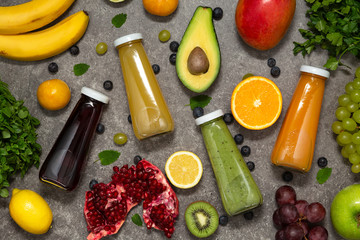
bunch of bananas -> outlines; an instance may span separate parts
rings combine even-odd
[[[35,61],[45,59],[56,55],[68,49],[78,41],[79,41],[84,34],[87,28],[89,20],[88,14],[84,11],[80,11],[66,18],[53,26],[39,31],[29,32],[40,28],[48,24],[57,18],[69,8],[75,0],[33,0],[23,4],[5,7],[0,7],[0,56],[11,59],[23,61]]]

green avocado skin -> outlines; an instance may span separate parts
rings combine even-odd
[[[216,34],[213,23],[212,14],[212,9],[208,7],[199,6],[195,11],[192,18],[187,27],[179,46],[176,59],[176,66],[177,74],[183,85],[193,92],[200,93],[208,89],[216,79],[219,73],[221,60],[220,50]],[[198,75],[193,75],[188,71],[187,62],[189,54],[195,47],[200,47],[206,54],[209,61],[209,69],[206,73]]]

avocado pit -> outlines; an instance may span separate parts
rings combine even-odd
[[[205,52],[199,47],[195,47],[191,52],[188,58],[187,63],[187,67],[190,73],[194,75],[199,75],[207,72],[209,68],[209,61]]]

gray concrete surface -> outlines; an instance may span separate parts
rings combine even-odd
[[[298,80],[300,66],[304,64],[320,66],[326,63],[327,53],[320,50],[315,51],[310,57],[292,56],[293,41],[304,41],[297,29],[306,27],[307,20],[305,13],[307,8],[304,0],[298,0],[296,11],[292,24],[287,34],[278,46],[271,50],[260,52],[245,45],[239,37],[235,27],[234,16],[237,0],[220,0],[216,1],[192,0],[180,1],[177,11],[169,17],[157,17],[146,13],[140,0],[127,0],[123,3],[113,4],[105,0],[89,1],[77,0],[62,18],[83,9],[90,14],[90,23],[86,33],[79,43],[80,54],[74,57],[67,51],[57,56],[39,62],[19,62],[0,58],[0,72],[1,80],[8,83],[13,94],[19,99],[23,99],[32,114],[42,122],[38,130],[38,143],[43,146],[42,164],[79,97],[82,85],[91,87],[107,94],[112,99],[104,113],[101,121],[106,127],[105,133],[94,137],[89,155],[78,188],[71,192],[67,192],[45,185],[38,180],[38,169],[32,167],[22,180],[19,175],[11,182],[10,188],[31,189],[41,194],[48,202],[54,214],[52,228],[47,234],[36,236],[26,233],[11,219],[8,209],[10,198],[0,199],[0,239],[85,239],[88,233],[83,215],[85,192],[91,179],[96,179],[102,182],[109,182],[113,165],[132,164],[134,155],[141,155],[163,170],[168,157],[176,151],[185,150],[194,152],[201,158],[204,169],[203,177],[197,186],[188,190],[175,189],[180,202],[180,213],[172,239],[195,239],[187,230],[184,220],[184,213],[187,205],[196,200],[207,200],[216,207],[220,215],[224,213],[213,173],[200,131],[195,125],[191,110],[187,105],[190,97],[196,95],[185,88],[178,79],[175,68],[169,62],[169,43],[161,43],[158,39],[158,34],[163,28],[171,31],[171,40],[180,41],[188,23],[197,6],[202,5],[213,7],[220,6],[224,12],[223,20],[214,22],[221,51],[222,63],[220,73],[216,81],[205,94],[210,95],[213,99],[205,109],[207,113],[217,109],[222,109],[226,112],[230,112],[230,97],[235,86],[240,82],[243,75],[249,72],[273,79],[280,89],[283,96],[283,110],[278,122],[266,130],[256,131],[246,130],[236,123],[229,126],[230,130],[234,135],[241,132],[245,137],[244,145],[251,146],[252,153],[247,159],[257,164],[252,174],[261,189],[264,199],[264,204],[254,211],[254,220],[246,221],[242,215],[231,217],[227,226],[218,228],[217,232],[208,239],[233,239],[256,240],[274,239],[276,230],[272,223],[272,215],[276,207],[274,199],[275,189],[286,183],[280,178],[285,169],[273,166],[270,161],[270,155],[290,101]],[[160,64],[161,70],[157,77],[175,122],[175,131],[171,133],[141,141],[137,140],[127,119],[129,113],[125,89],[118,57],[113,42],[117,37],[140,31],[144,37],[143,42],[151,63]],[[358,182],[359,177],[351,173],[349,164],[343,160],[331,130],[338,95],[344,91],[345,84],[353,79],[353,74],[360,61],[351,57],[345,57],[344,61],[354,68],[350,71],[341,69],[331,73],[331,78],[327,81],[319,125],[314,160],[324,155],[329,161],[329,167],[333,167],[333,174],[325,184],[320,185],[316,182],[317,164],[313,164],[311,171],[305,174],[294,172],[294,179],[290,184],[297,191],[298,199],[305,199],[310,202],[319,201],[326,207],[327,214],[323,224],[329,231],[329,239],[340,239],[331,226],[330,213],[331,202],[336,193],[345,186]],[[67,82],[72,92],[72,100],[64,110],[52,112],[42,109],[35,98],[38,85],[44,81],[53,78],[58,78]],[[142,208],[137,206],[130,214],[119,233],[106,239],[166,239],[162,232],[135,226],[129,218],[136,213],[141,214]],[[99,151],[113,149],[121,152],[120,160],[110,166],[102,166],[96,162]],[[274,57],[281,70],[280,78],[272,78],[266,62],[269,57]],[[79,77],[74,76],[72,69],[76,63],[88,63],[91,67],[87,73]],[[116,132],[125,132],[129,139],[126,145],[120,147],[115,145],[111,139]],[[128,17],[126,22],[119,30],[111,25],[112,17],[120,13],[126,13]],[[106,42],[109,47],[108,52],[102,56],[96,55],[95,48],[100,41]],[[59,72],[53,75],[48,72],[47,65],[53,61],[59,64]],[[107,92],[102,87],[103,82],[108,79],[114,82],[114,90]],[[7,6],[25,2],[25,0],[2,0],[0,6]]]

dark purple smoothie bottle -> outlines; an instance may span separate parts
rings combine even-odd
[[[56,141],[49,153],[39,172],[39,177],[42,182],[48,183],[63,189],[71,191],[76,187],[79,181],[81,170],[87,157],[88,150],[95,131],[101,117],[104,105],[109,102],[109,98],[103,94],[87,87],[83,87],[81,91],[81,97],[77,103]]]

